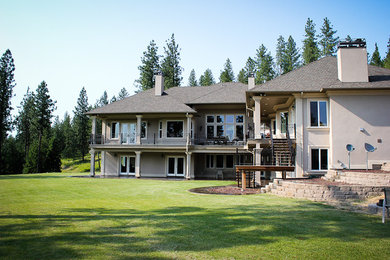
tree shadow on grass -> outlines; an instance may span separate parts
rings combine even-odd
[[[91,256],[101,251],[115,258],[138,258],[169,259],[160,251],[167,251],[172,253],[189,251],[198,252],[230,248],[237,246],[260,246],[288,239],[300,241],[315,238],[328,238],[342,242],[359,241],[364,237],[368,239],[381,239],[390,237],[390,226],[381,224],[379,220],[362,215],[334,210],[333,208],[314,203],[298,201],[289,206],[271,205],[236,206],[221,208],[186,207],[170,207],[151,210],[121,209],[93,208],[79,208],[69,209],[58,215],[0,215],[0,223],[6,221],[15,223],[6,225],[0,225],[0,257],[21,258],[55,258],[60,259]],[[91,247],[96,248],[97,252],[90,252]]]

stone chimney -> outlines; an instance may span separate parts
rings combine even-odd
[[[366,43],[364,39],[355,39],[351,41],[340,41],[337,52],[338,75],[338,79],[343,82],[368,82],[368,71],[367,58]]]
[[[255,86],[255,80],[254,73],[250,73],[248,76],[248,90],[250,90],[254,88]]]
[[[160,71],[159,71],[155,73],[155,95],[157,96],[161,96],[164,92],[164,80],[163,73]]]

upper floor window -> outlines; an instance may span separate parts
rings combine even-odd
[[[111,125],[111,138],[114,139],[119,138],[119,122],[112,122]]]
[[[327,107],[327,101],[310,101],[310,126],[313,127],[326,127],[328,126]]]
[[[146,121],[142,121],[141,126],[141,138],[143,139],[147,138],[147,123]]]
[[[244,115],[238,115],[229,114],[225,115],[206,115],[206,136],[209,140],[215,137],[227,137],[230,141],[234,139],[243,140],[244,134]]]
[[[161,121],[159,121],[159,138],[162,138],[163,136],[163,122]]]
[[[167,121],[167,137],[170,138],[181,138],[184,136],[183,133],[183,121]]]

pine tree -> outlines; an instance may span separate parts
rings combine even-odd
[[[257,71],[255,76],[255,80],[256,84],[261,84],[274,78],[275,74],[275,72],[273,68],[274,64],[273,59],[270,52],[267,51],[266,47],[262,44],[256,51],[256,61]]]
[[[198,86],[198,83],[196,78],[195,71],[193,68],[190,73],[189,79],[188,81],[188,85],[191,86]]]
[[[129,96],[129,94],[126,89],[127,88],[122,88],[119,93],[117,99],[117,100],[121,100]]]
[[[27,92],[24,96],[19,108],[19,113],[16,119],[17,135],[17,139],[21,140],[24,145],[24,161],[26,161],[33,134],[32,133],[32,123],[34,118],[35,112],[35,105],[34,94],[28,87]]]
[[[286,44],[285,55],[285,67],[283,71],[283,74],[291,71],[299,67],[300,65],[300,56],[298,48],[297,50],[296,44],[294,40],[291,35],[290,35]]]
[[[112,103],[117,101],[117,100],[116,96],[115,95],[111,98],[110,103]]]
[[[164,47],[164,51],[165,55],[161,64],[161,69],[163,73],[164,77],[164,85],[166,89],[176,86],[181,86],[182,77],[181,76],[183,68],[180,65],[180,51],[179,46],[176,42],[173,33],[170,39],[166,41],[166,47]]]
[[[206,70],[203,75],[200,76],[199,82],[201,86],[209,86],[215,84],[214,78],[211,70],[210,69],[206,69]]]
[[[246,72],[244,68],[240,70],[237,76],[238,83],[239,82],[246,84],[249,82],[247,82],[248,80],[248,75],[247,77]]]
[[[84,158],[88,151],[89,143],[88,144],[90,132],[91,129],[88,116],[85,114],[89,109],[87,93],[84,87],[80,91],[79,97],[77,101],[77,105],[75,106],[75,110],[73,111],[74,115],[74,125],[76,136],[76,140],[77,146],[82,155],[82,159],[84,162]]]
[[[64,140],[63,138],[64,147],[62,151],[62,156],[66,158],[74,158],[75,156],[75,152],[77,149],[75,139],[76,134],[72,126],[72,121],[70,115],[66,112],[64,116],[61,126]]]
[[[347,35],[346,39],[345,37],[345,41],[347,41],[351,42],[352,41],[352,37],[350,35]]]
[[[339,37],[335,37],[336,32],[338,31],[334,30],[330,22],[327,17],[324,20],[323,26],[321,28],[321,33],[319,36],[320,39],[319,44],[321,47],[321,52],[322,56],[331,56],[335,54],[336,52],[336,46],[339,39]]]
[[[3,144],[7,136],[7,132],[12,129],[11,109],[12,111],[11,103],[12,93],[15,86],[14,75],[15,65],[14,67],[14,62],[11,51],[7,49],[0,59],[0,128],[1,126],[0,133],[0,170],[3,166],[2,159],[2,150]]]
[[[287,66],[286,65],[285,57],[286,47],[286,43],[283,36],[280,35],[278,39],[277,38],[276,57],[276,62],[277,74],[280,75],[285,73],[284,71]]]
[[[316,34],[315,25],[313,21],[309,17],[305,26],[305,38],[303,41],[303,52],[302,54],[304,65],[308,64],[319,59],[320,55],[320,51],[318,47]]]
[[[35,109],[33,125],[38,135],[38,139],[37,152],[36,157],[35,157],[37,161],[36,166],[36,172],[41,172],[41,166],[44,165],[41,156],[42,138],[45,132],[50,129],[51,123],[51,119],[53,115],[54,110],[56,109],[55,104],[56,102],[51,99],[49,93],[46,82],[42,81],[38,87],[36,91],[34,98],[35,102]]]
[[[370,65],[379,66],[377,67],[382,67],[383,65],[380,55],[378,48],[377,43],[375,43],[375,49],[373,53],[371,58]]]
[[[231,62],[229,58],[225,62],[223,71],[221,71],[220,78],[220,82],[231,82],[235,80],[234,73],[233,71]]]
[[[387,47],[388,47],[387,51],[386,56],[383,60],[383,67],[389,69],[390,69],[390,38],[389,38]]]
[[[140,77],[136,81],[139,91],[142,91],[153,88],[155,84],[154,79],[154,73],[160,69],[159,61],[160,57],[158,54],[158,48],[155,43],[153,39],[147,48],[147,50],[143,52],[143,56],[141,59],[141,64],[138,68],[140,72]]]

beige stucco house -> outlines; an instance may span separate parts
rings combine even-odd
[[[125,99],[88,112],[93,120],[91,150],[92,156],[97,150],[102,152],[101,176],[133,175],[137,177],[184,177],[188,179],[199,178],[235,178],[234,165],[245,164],[295,165],[295,172],[290,175],[296,177],[325,174],[328,170],[349,167],[347,144],[351,144],[356,148],[351,154],[350,165],[352,169],[366,169],[367,152],[364,147],[365,143],[371,144],[376,150],[368,154],[368,167],[373,168],[390,161],[390,70],[368,65],[365,41],[340,42],[336,57],[326,57],[260,85],[254,85],[254,78],[250,77],[248,85],[237,83],[222,83],[205,87],[176,87],[165,90],[163,75],[156,75],[156,87]],[[96,129],[96,117],[102,120],[101,134]],[[277,173],[261,173],[266,178],[272,178]],[[91,158],[91,171],[94,175],[94,156]]]

